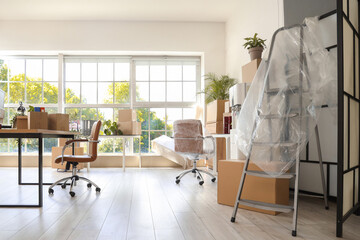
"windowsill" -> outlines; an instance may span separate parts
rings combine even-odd
[[[98,154],[99,157],[118,157],[123,155],[123,153],[111,153],[107,154]],[[18,156],[18,154],[16,153],[0,153],[0,157],[9,157]],[[144,157],[149,156],[154,157],[158,157],[162,155],[155,153],[141,153],[141,156]],[[24,157],[37,156],[37,153],[23,153],[22,156]],[[134,153],[130,154],[126,153],[126,156],[139,156],[139,154],[138,153]],[[50,153],[44,153],[43,156],[45,157],[53,155]]]

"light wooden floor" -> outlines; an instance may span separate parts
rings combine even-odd
[[[44,208],[38,209],[0,208],[0,239],[87,239],[164,239],[168,240],[179,239],[291,239],[335,239],[335,204],[331,203],[329,212],[324,209],[322,200],[302,196],[299,205],[298,238],[291,238],[291,214],[283,214],[276,216],[271,216],[239,209],[236,223],[230,223],[232,208],[217,204],[216,197],[217,186],[207,178],[205,184],[201,187],[191,175],[184,177],[180,185],[174,184],[174,178],[181,169],[129,169],[124,173],[119,169],[97,169],[93,168],[89,174],[84,171],[83,175],[88,176],[102,187],[101,195],[96,194],[94,189],[88,190],[83,182],[76,187],[76,197],[71,198],[66,190],[56,187],[54,196],[47,195],[47,187],[44,187]],[[17,186],[17,173],[15,168],[0,168],[0,204],[13,203],[20,201],[35,202],[37,198],[36,186]],[[344,239],[360,239],[360,217],[351,216],[344,226]],[[63,177],[69,173],[57,173],[51,169],[44,169],[45,180],[50,181]],[[37,174],[36,169],[24,169],[24,181],[36,180]]]

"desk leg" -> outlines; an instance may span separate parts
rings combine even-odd
[[[22,143],[21,145],[22,139],[20,138],[18,138],[18,183],[19,185],[22,184],[22,149],[21,147]]]
[[[38,166],[38,176],[39,194],[39,207],[42,207],[43,205],[43,140],[42,138],[38,138],[38,155],[39,153],[38,161],[39,159]]]
[[[123,163],[122,164],[123,172],[125,172],[125,156],[126,142],[127,142],[126,138],[123,138]]]

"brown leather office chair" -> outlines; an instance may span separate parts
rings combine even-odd
[[[85,177],[81,177],[77,175],[77,165],[80,163],[86,163],[95,161],[97,158],[97,146],[99,142],[99,134],[101,126],[101,121],[98,121],[93,124],[90,137],[87,139],[76,139],[67,141],[62,151],[62,155],[57,157],[55,160],[55,163],[60,163],[60,161],[63,165],[65,161],[72,165],[72,176],[61,179],[52,184],[49,188],[48,193],[53,194],[54,192],[53,187],[61,183],[61,187],[65,190],[67,181],[71,180],[70,189],[69,194],[73,197],[75,196],[75,192],[72,191],[73,187],[76,186],[76,181],[81,180],[88,182],[87,187],[91,188],[92,184],[96,188],[96,192],[100,192],[101,190],[95,183]],[[89,142],[89,150],[87,155],[64,155],[66,147],[71,147],[73,143],[77,143],[78,142]]]

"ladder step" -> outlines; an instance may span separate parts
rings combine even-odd
[[[289,94],[297,92],[300,89],[297,87],[289,87],[285,89],[280,88],[276,88],[270,89],[265,90],[265,93],[273,95],[277,94],[281,91],[286,94]]]
[[[294,142],[253,142],[254,145],[259,146],[270,146],[270,147],[279,145],[281,147],[291,147],[296,145],[298,143]]]
[[[266,203],[257,201],[241,199],[239,202],[239,204],[260,209],[274,211],[281,212],[285,212],[283,213],[289,212],[293,210],[293,206],[276,204]]]
[[[274,172],[271,174],[265,173],[267,172],[257,171],[247,170],[245,173],[249,175],[254,176],[266,178],[273,178],[286,179],[290,179],[294,177],[295,177],[296,174],[294,173],[278,173]]]
[[[299,116],[299,114],[297,113],[289,113],[291,114],[286,114],[282,115],[276,114],[260,115],[259,117],[262,119],[278,119],[289,118],[293,118]]]

